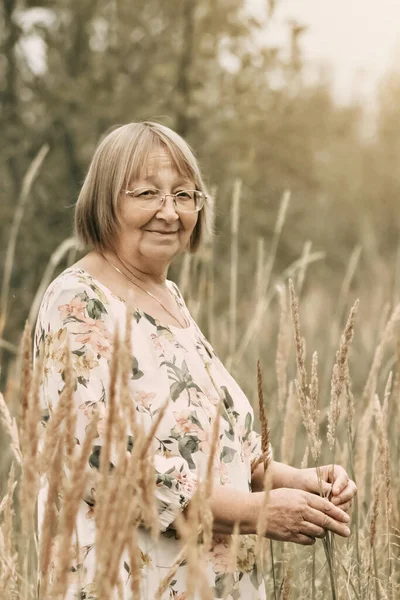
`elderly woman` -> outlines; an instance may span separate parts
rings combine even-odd
[[[253,430],[253,410],[242,390],[220,361],[192,318],[176,285],[166,278],[172,259],[187,251],[196,253],[209,226],[212,204],[193,153],[181,137],[165,126],[151,122],[130,124],[117,128],[102,141],[95,153],[76,205],[75,222],[76,236],[92,250],[73,266],[64,271],[50,286],[43,300],[36,331],[36,346],[44,340],[69,338],[76,378],[75,402],[77,418],[77,439],[83,440],[89,419],[88,406],[106,410],[109,379],[109,362],[114,329],[133,293],[135,308],[132,318],[133,375],[129,385],[132,400],[148,431],[155,413],[169,395],[170,401],[157,433],[158,447],[155,456],[160,536],[155,544],[145,529],[140,531],[140,545],[147,559],[142,569],[141,589],[144,598],[152,599],[159,582],[179,552],[179,539],[171,533],[178,515],[188,508],[199,473],[203,473],[209,451],[212,425],[220,396],[224,399],[220,421],[220,438],[214,463],[214,485],[211,500],[215,534],[230,534],[236,521],[240,524],[239,554],[245,557],[234,576],[232,598],[264,599],[262,577],[251,560],[245,560],[253,551],[257,521],[263,504],[263,463],[251,475],[251,463],[260,453],[259,437]],[[274,462],[270,464],[272,487],[268,509],[267,538],[311,545],[328,530],[344,537],[350,535],[348,509],[357,488],[342,468],[321,467],[324,491],[330,491],[331,502],[319,496],[320,488],[314,469],[297,469]],[[83,599],[93,586],[95,553],[93,525],[86,517],[92,508],[82,499],[78,522],[78,531],[84,553],[81,575],[82,589],[71,593]],[[208,566],[209,580],[216,597],[221,597],[224,583],[221,555],[228,548],[223,537],[217,535]],[[53,404],[63,386],[61,371],[55,357],[46,367],[42,390],[44,403]],[[163,598],[185,598],[186,566],[182,564]],[[128,583],[123,597],[131,597]],[[126,581],[126,574],[121,564],[122,581]]]

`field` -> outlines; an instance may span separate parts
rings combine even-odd
[[[223,273],[228,288],[224,309],[216,308],[222,299],[214,273],[219,240],[214,238],[200,255],[184,257],[174,274],[193,314],[262,416],[266,414],[275,459],[297,466],[311,466],[336,462],[344,466],[358,485],[358,496],[352,511],[352,536],[346,541],[329,536],[311,548],[260,540],[257,557],[264,565],[268,598],[394,600],[400,594],[400,519],[398,466],[400,457],[400,353],[399,334],[400,306],[395,304],[400,292],[390,269],[382,269],[378,280],[375,263],[359,277],[360,248],[351,253],[346,271],[327,288],[319,282],[318,264],[326,259],[306,244],[297,260],[278,274],[275,262],[290,203],[290,193],[284,193],[278,212],[274,232],[267,244],[261,240],[253,245],[254,285],[243,290],[240,274],[243,267],[238,249],[240,202],[240,181],[233,192],[229,251]],[[0,597],[5,599],[34,599],[38,574],[42,573],[42,598],[64,598],[68,575],[69,546],[74,529],[74,518],[85,481],[83,466],[90,452],[95,426],[78,453],[73,443],[74,417],[71,407],[72,379],[67,368],[65,393],[47,428],[39,427],[38,369],[31,371],[31,331],[28,325],[22,338],[19,354],[8,365],[8,375],[1,398],[0,529]],[[122,387],[111,395],[114,403],[106,422],[109,444],[107,450],[118,457],[112,477],[101,466],[98,475],[101,494],[96,501],[95,518],[103,549],[97,561],[96,595],[85,596],[107,599],[119,588],[116,566],[124,548],[132,559],[131,588],[135,598],[140,571],[135,534],[139,519],[157,532],[152,497],[153,479],[148,440],[136,422],[125,392],[129,364],[127,344],[119,344],[114,350],[112,365],[115,380],[120,379]],[[187,558],[193,585],[205,600],[213,597],[203,584],[202,560],[210,539],[210,517],[207,501],[211,484],[210,478],[198,490],[186,525],[180,524],[184,545],[180,559]],[[52,501],[47,505],[40,545],[37,539],[34,513],[40,477],[48,479]],[[44,277],[44,287],[56,265],[59,270],[66,262],[65,254],[73,247],[73,241],[65,242],[50,262]],[[137,433],[138,442],[131,454],[119,443],[128,421]],[[232,569],[236,562],[237,536],[232,537]],[[195,544],[199,530],[203,531],[204,546]],[[224,598],[232,598],[227,588]],[[257,379],[257,360],[261,369]],[[135,500],[126,505],[127,496]],[[263,427],[264,443],[268,433]]]

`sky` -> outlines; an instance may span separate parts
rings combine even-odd
[[[397,62],[400,72],[400,0],[276,0],[277,6],[274,21],[268,32],[272,44],[288,43],[288,20],[293,19],[308,27],[301,40],[301,47],[309,73],[316,72],[321,63],[330,64],[332,68],[333,87],[337,101],[346,103],[355,97],[361,97],[371,104],[377,86],[387,70],[395,68]],[[256,14],[262,14],[269,0],[248,0],[249,9]]]

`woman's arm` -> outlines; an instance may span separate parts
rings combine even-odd
[[[319,467],[319,480],[316,468],[298,469],[272,460],[269,468],[271,475],[271,485],[272,489],[283,488],[292,488],[306,491],[311,493],[318,494],[322,493],[326,496],[332,495],[332,503],[344,510],[348,510],[357,491],[356,485],[349,477],[346,471],[339,465],[327,465]],[[256,469],[252,477],[252,488],[253,492],[258,492],[262,491],[264,482],[264,467],[261,463]]]
[[[314,543],[316,537],[323,537],[328,529],[346,538],[350,533],[347,524],[350,520],[347,514],[327,500],[305,491],[283,488],[270,491],[268,504],[264,507],[264,492],[249,493],[239,491],[223,486],[215,486],[211,499],[211,508],[214,519],[214,533],[225,534],[232,533],[235,523],[239,523],[239,530],[241,534],[252,534],[256,533],[259,516],[262,510],[266,510],[266,520],[267,526],[266,537],[277,540],[294,542],[307,545]]]

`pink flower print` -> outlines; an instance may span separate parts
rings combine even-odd
[[[231,482],[230,477],[229,479],[228,471],[226,463],[219,461],[214,464],[214,476],[217,480],[219,476],[220,483],[221,485],[228,484]]]
[[[246,440],[242,439],[248,434],[248,430],[244,426],[244,424],[237,424],[236,430],[239,438],[241,441],[241,456],[242,460],[249,460],[251,455],[251,444],[250,435],[248,435]]]
[[[186,497],[191,497],[195,491],[196,485],[196,480],[192,479],[193,478],[188,478],[186,471],[179,471],[175,468],[170,475],[170,477],[175,479],[179,485],[179,489],[180,493]]]
[[[84,345],[88,345],[92,347],[96,354],[108,358],[110,354],[111,348],[109,341],[109,332],[103,322],[99,320],[87,319],[85,322],[78,325],[78,335],[76,335],[76,341]]]
[[[222,541],[214,546],[211,550],[212,558],[212,563],[213,569],[216,574],[225,574],[229,572],[230,555],[230,551],[229,544],[230,536],[226,538],[226,540]]]
[[[205,431],[198,428],[196,433],[198,438],[200,442],[199,446],[199,450],[204,453],[209,454],[211,449],[211,443],[210,437],[211,431],[207,430]]]
[[[137,404],[148,411],[149,408],[152,400],[156,397],[156,392],[151,392],[139,391],[135,393],[134,392],[133,398],[136,403]]]
[[[179,434],[183,436],[188,433],[196,433],[196,434],[200,431],[198,426],[193,423],[189,418],[191,411],[188,409],[180,411],[174,411],[173,413],[175,418],[176,424],[174,430]]]
[[[88,428],[95,414],[99,414],[99,418],[97,424],[97,431],[98,435],[102,435],[104,431],[105,427],[106,417],[106,406],[104,402],[100,401],[96,401],[92,402],[86,402],[80,405],[79,409],[84,411],[85,416],[89,422]]]
[[[248,535],[246,536],[240,536],[239,547],[237,553],[237,567],[240,572],[252,573],[256,562],[255,549],[256,537],[253,535]]]
[[[165,351],[163,345],[160,340],[159,336],[155,334],[151,334],[151,338],[155,349],[157,353],[164,354]]]
[[[57,308],[59,309],[61,318],[65,320],[72,317],[82,321],[85,319],[85,311],[87,304],[87,302],[82,301],[80,297],[76,295],[69,304],[61,305]]]
[[[98,366],[98,361],[95,357],[92,351],[89,348],[85,353],[79,356],[72,354],[72,361],[73,367],[77,377],[81,377],[85,379],[89,379],[91,370]]]

